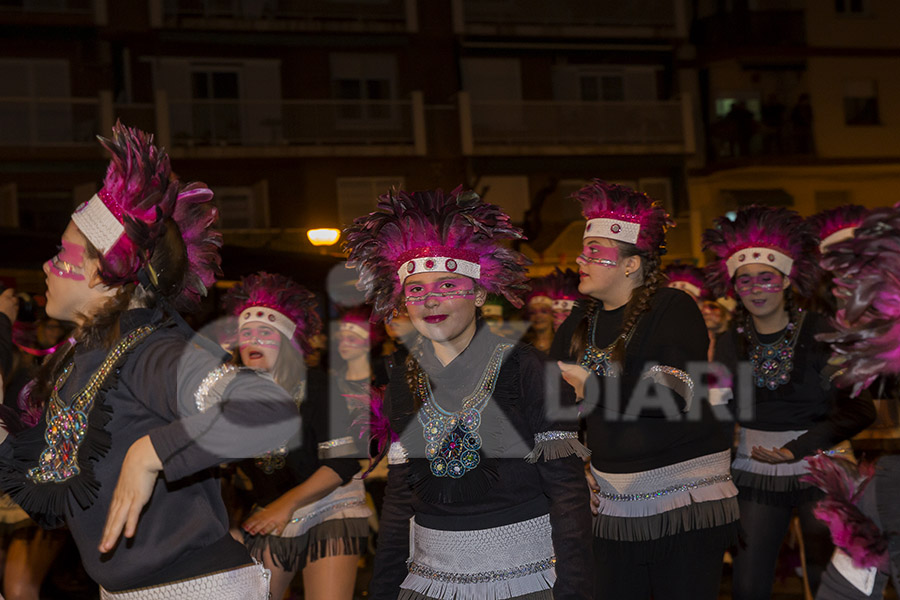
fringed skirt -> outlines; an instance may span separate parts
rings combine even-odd
[[[552,588],[556,578],[549,515],[543,515],[532,519],[497,527],[464,531],[450,531],[428,528],[412,521],[409,574],[401,585],[400,600],[552,600]]]
[[[718,545],[724,550],[738,540],[738,522],[737,489],[733,483],[729,469],[730,451],[721,452],[646,471],[633,473],[604,473],[590,467],[599,487],[599,514],[594,520],[594,533],[599,543],[595,547],[619,554],[626,554],[639,561],[659,560],[678,549],[680,536],[708,538],[708,543]]]
[[[805,430],[779,431],[762,431],[742,427],[739,432],[739,441],[736,456],[732,464],[732,473],[736,484],[740,492],[740,498],[762,504],[789,507],[796,506],[821,497],[821,492],[811,484],[800,481],[800,478],[808,472],[808,465],[802,458],[796,461],[774,464],[757,461],[751,458],[751,451],[754,446],[760,446],[766,448],[780,448],[805,433]],[[845,457],[853,460],[852,448],[848,442],[843,442],[827,452]]]
[[[361,480],[353,480],[316,502],[297,510],[288,524],[279,535],[256,535],[244,534],[244,542],[253,557],[262,561],[266,550],[270,551],[274,563],[279,567],[288,571],[302,570],[307,564],[326,557],[348,555],[355,556],[363,554],[367,548],[369,527],[368,520],[372,513],[365,500],[365,490]]]

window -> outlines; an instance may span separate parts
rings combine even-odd
[[[844,94],[844,113],[846,125],[880,125],[877,89],[877,83],[873,80],[845,81]]]
[[[553,73],[554,99],[564,101],[605,102],[658,100],[656,68],[651,67],[612,67],[592,65],[563,65],[555,68]]]
[[[269,227],[268,202],[265,192],[265,181],[260,184],[252,187],[218,187],[214,189],[214,201],[219,210],[219,216],[218,227],[224,230],[232,229],[252,229],[257,228],[264,229]]]
[[[233,143],[239,140],[241,128],[240,119],[240,90],[239,73],[235,70],[224,70],[199,68],[191,72],[192,119],[194,139],[206,143]]]
[[[869,14],[869,4],[868,0],[835,0],[835,11],[840,15],[865,15]]]
[[[336,182],[338,202],[339,219],[343,227],[349,226],[356,217],[370,213],[375,209],[379,196],[385,194],[393,187],[402,190],[404,183],[404,178],[399,176],[387,176],[383,177],[356,177],[338,178]]]
[[[396,58],[390,55],[334,54],[331,57],[331,76],[333,97],[341,102],[337,108],[338,121],[349,122],[354,126],[365,125],[379,125],[396,117],[392,102],[397,96]]]
[[[69,66],[66,60],[17,59],[13,60],[0,60],[0,97],[21,99],[0,104],[0,145],[37,145],[92,140],[95,131],[97,108],[95,104],[74,105],[67,100],[71,94],[69,82]]]

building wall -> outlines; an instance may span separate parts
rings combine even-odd
[[[867,11],[862,14],[841,14],[835,11],[835,0],[807,0],[806,5],[807,37],[810,47],[875,48],[900,48],[900,37],[896,36],[897,26],[900,21],[900,3],[895,0],[866,0]]]

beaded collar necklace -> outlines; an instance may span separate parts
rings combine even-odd
[[[66,405],[59,395],[74,367],[74,361],[70,361],[59,376],[52,390],[46,413],[46,428],[44,436],[47,446],[41,454],[37,466],[30,469],[26,475],[34,483],[62,482],[81,473],[77,458],[79,449],[88,429],[89,415],[99,391],[112,371],[116,369],[121,359],[134,347],[155,330],[155,326],[145,325],[130,332],[116,344],[90,378],[87,384],[75,396],[70,405]]]
[[[431,473],[437,477],[449,477],[457,479],[478,466],[481,460],[479,452],[482,446],[482,439],[478,432],[481,422],[481,413],[492,397],[504,356],[514,345],[502,342],[495,349],[474,391],[463,400],[461,411],[449,412],[439,405],[434,397],[427,374],[420,367],[416,377],[416,395],[421,404],[418,419],[423,427],[422,435],[426,443],[426,457],[429,461]]]
[[[751,348],[749,357],[753,367],[755,387],[773,390],[789,382],[793,368],[794,351],[806,314],[799,309],[799,317],[790,321],[778,339],[770,343],[763,343],[758,339],[757,334],[749,315],[742,329],[747,337]]]
[[[619,339],[623,339],[626,347],[630,341],[641,319],[637,319],[628,332],[623,333],[610,344],[602,349],[596,347],[593,343],[595,336],[599,312],[599,308],[595,306],[592,310],[589,342],[580,361],[579,365],[595,373],[600,377],[609,376],[615,377],[619,375],[618,369],[614,368],[611,358],[613,349]]]

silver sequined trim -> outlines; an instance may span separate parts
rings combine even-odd
[[[614,494],[603,492],[595,492],[598,496],[612,501],[623,502],[651,500],[672,494],[682,492],[732,480],[732,476],[729,474],[709,477],[685,484],[674,486],[651,492],[636,494]]]
[[[392,443],[389,448],[388,455],[388,464],[391,465],[404,464],[408,462],[408,453],[403,443],[398,441]]]
[[[203,412],[216,403],[221,397],[222,393],[227,386],[236,375],[238,367],[234,365],[227,364],[222,365],[211,371],[207,375],[201,382],[194,394],[195,403],[198,411]]]
[[[408,564],[409,573],[426,578],[454,584],[477,584],[508,580],[533,574],[550,569],[555,566],[556,558],[552,557],[541,561],[505,570],[494,571],[466,574],[438,571],[411,561]]]
[[[348,508],[355,507],[361,507],[366,505],[365,500],[348,500],[327,506],[313,512],[306,514],[301,517],[291,519],[288,523],[298,523],[316,518],[326,513],[334,512]]]
[[[569,431],[547,431],[545,432],[538,433],[534,435],[535,444],[542,442],[573,439],[577,439],[577,432]]]
[[[678,379],[688,386],[689,389],[693,389],[694,383],[686,372],[669,366],[659,365],[650,368],[649,372],[656,372],[666,374],[674,377]]]

